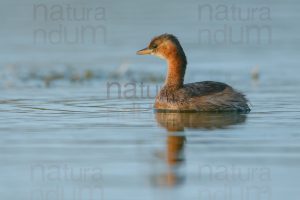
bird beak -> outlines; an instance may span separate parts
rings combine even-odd
[[[145,49],[142,49],[136,52],[138,55],[144,55],[151,54],[152,53],[152,49],[147,48],[143,48]]]

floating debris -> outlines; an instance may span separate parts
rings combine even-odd
[[[90,80],[91,79],[94,77],[94,74],[92,70],[86,70],[84,76],[86,80]]]
[[[259,66],[258,65],[254,67],[251,72],[251,76],[253,80],[258,80],[259,78]]]

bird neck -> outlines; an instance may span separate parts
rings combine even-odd
[[[182,87],[184,82],[184,77],[187,63],[186,58],[183,51],[181,51],[183,52],[177,51],[170,55],[169,55],[167,60],[168,68],[167,77],[165,81],[165,84],[167,87],[177,89]]]

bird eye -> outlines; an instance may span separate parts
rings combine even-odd
[[[157,48],[157,44],[153,44],[152,47],[153,49]]]

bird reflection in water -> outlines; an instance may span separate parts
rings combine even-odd
[[[191,129],[210,130],[228,128],[228,126],[245,123],[247,115],[240,113],[180,113],[160,112],[156,112],[155,115],[157,123],[168,131],[166,147],[165,159],[168,166],[168,169],[166,173],[156,178],[155,184],[162,186],[167,186],[171,187],[173,186],[180,185],[184,180],[184,173],[180,173],[180,169],[182,164],[184,160],[184,147],[186,140],[184,133],[185,128]]]

